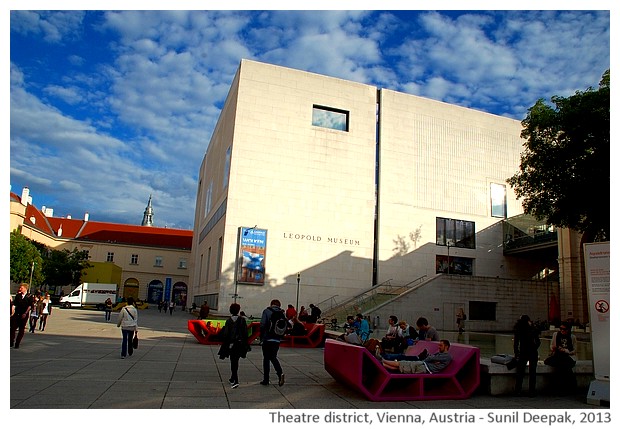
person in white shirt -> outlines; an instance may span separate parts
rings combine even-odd
[[[48,316],[51,315],[52,310],[52,306],[50,294],[46,292],[44,299],[40,301],[39,322],[39,330],[44,332],[46,325]]]
[[[124,359],[128,356],[132,356],[133,352],[133,346],[132,341],[134,336],[138,330],[138,312],[134,305],[134,298],[130,296],[127,300],[127,305],[120,310],[118,318],[117,326],[121,328],[122,334],[122,339],[121,358]]]

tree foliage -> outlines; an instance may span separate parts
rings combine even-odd
[[[75,249],[72,252],[66,249],[60,250],[48,250],[47,255],[44,259],[43,271],[47,284],[52,285],[72,285],[76,286],[80,284],[83,271],[91,265],[88,262],[88,252]]]
[[[30,283],[30,279],[32,274],[32,283],[31,287],[41,285],[44,279],[42,272],[43,260],[39,251],[34,243],[17,231],[10,232],[10,279],[16,283]]]
[[[555,96],[551,98],[552,106],[540,99],[529,109],[526,118],[522,121],[523,129],[520,137],[526,139],[524,151],[521,155],[520,171],[506,181],[514,188],[517,197],[522,199],[524,211],[555,226],[569,228],[609,240],[610,222],[610,71],[606,70],[597,89],[589,88],[585,92],[578,91],[570,97]]]
[[[61,250],[50,249],[42,244],[31,241],[17,231],[12,231],[10,237],[10,279],[17,283],[29,283],[32,269],[32,288],[44,285],[76,285],[80,284],[84,270],[91,266],[88,262],[88,252],[75,249],[71,251],[65,249]],[[32,264],[34,261],[34,270]]]

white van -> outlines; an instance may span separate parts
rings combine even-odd
[[[61,308],[81,307],[85,305],[94,305],[97,309],[102,310],[105,308],[105,302],[109,297],[113,303],[116,303],[117,290],[117,284],[96,283],[82,283],[82,284],[73,290],[72,290],[70,294],[61,298],[60,303]]]

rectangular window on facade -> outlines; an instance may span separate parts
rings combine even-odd
[[[223,182],[222,186],[224,190],[228,184],[230,171],[231,155],[231,147],[228,147],[225,157],[225,162],[224,171]]]
[[[133,265],[137,265],[138,263],[138,254],[132,254],[130,264]]]
[[[157,267],[163,267],[163,258],[160,256],[156,256],[154,265]]]
[[[178,268],[183,269],[187,269],[187,260],[183,258],[181,258],[180,260],[179,258],[179,263]]]
[[[211,182],[208,187],[206,191],[205,200],[205,213],[204,211],[205,218],[211,210],[212,200],[213,183]]]
[[[112,252],[107,252],[107,254],[106,261],[109,262],[114,262],[114,253]]]
[[[506,188],[505,185],[499,184],[491,183],[490,187],[491,197],[491,216],[494,217],[506,218],[507,216]]]
[[[470,258],[449,256],[449,260],[447,255],[436,255],[436,273],[452,274],[463,275],[473,275],[473,269],[474,259]]]
[[[205,280],[208,284],[210,273],[210,263],[212,250],[210,246],[208,249],[208,250],[206,262],[206,271]]]
[[[221,267],[222,263],[223,251],[223,240],[221,236],[218,240],[218,245],[217,262],[215,276],[216,276],[216,280],[220,278]]]
[[[473,301],[469,301],[469,314],[468,316],[469,320],[493,321],[497,321],[496,312],[497,302]]]
[[[349,131],[349,113],[348,111],[315,105],[313,106],[312,121],[312,125],[336,130],[343,131]]]
[[[465,248],[475,249],[475,222],[443,218],[438,217],[436,220],[436,244],[443,246]]]

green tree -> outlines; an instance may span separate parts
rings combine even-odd
[[[540,99],[529,109],[526,118],[522,121],[523,129],[520,137],[526,139],[524,151],[521,155],[520,171],[506,181],[514,188],[517,197],[522,198],[524,211],[540,220],[545,218],[548,223],[560,227],[566,227],[590,234],[597,239],[609,239],[610,225],[610,69],[602,75],[598,89],[588,88],[585,92],[578,91],[570,97],[553,96],[550,101],[556,106],[550,106]]]
[[[81,281],[81,277],[84,270],[91,266],[88,262],[88,252],[75,249],[72,252],[66,249],[60,250],[53,249],[48,251],[44,259],[43,270],[47,284],[52,285],[72,285],[77,286]]]
[[[30,279],[32,274],[32,283],[31,287],[39,286],[43,283],[44,277],[42,273],[43,265],[43,260],[39,251],[35,245],[18,231],[12,231],[10,234],[10,278],[13,282],[20,283],[30,283]]]

